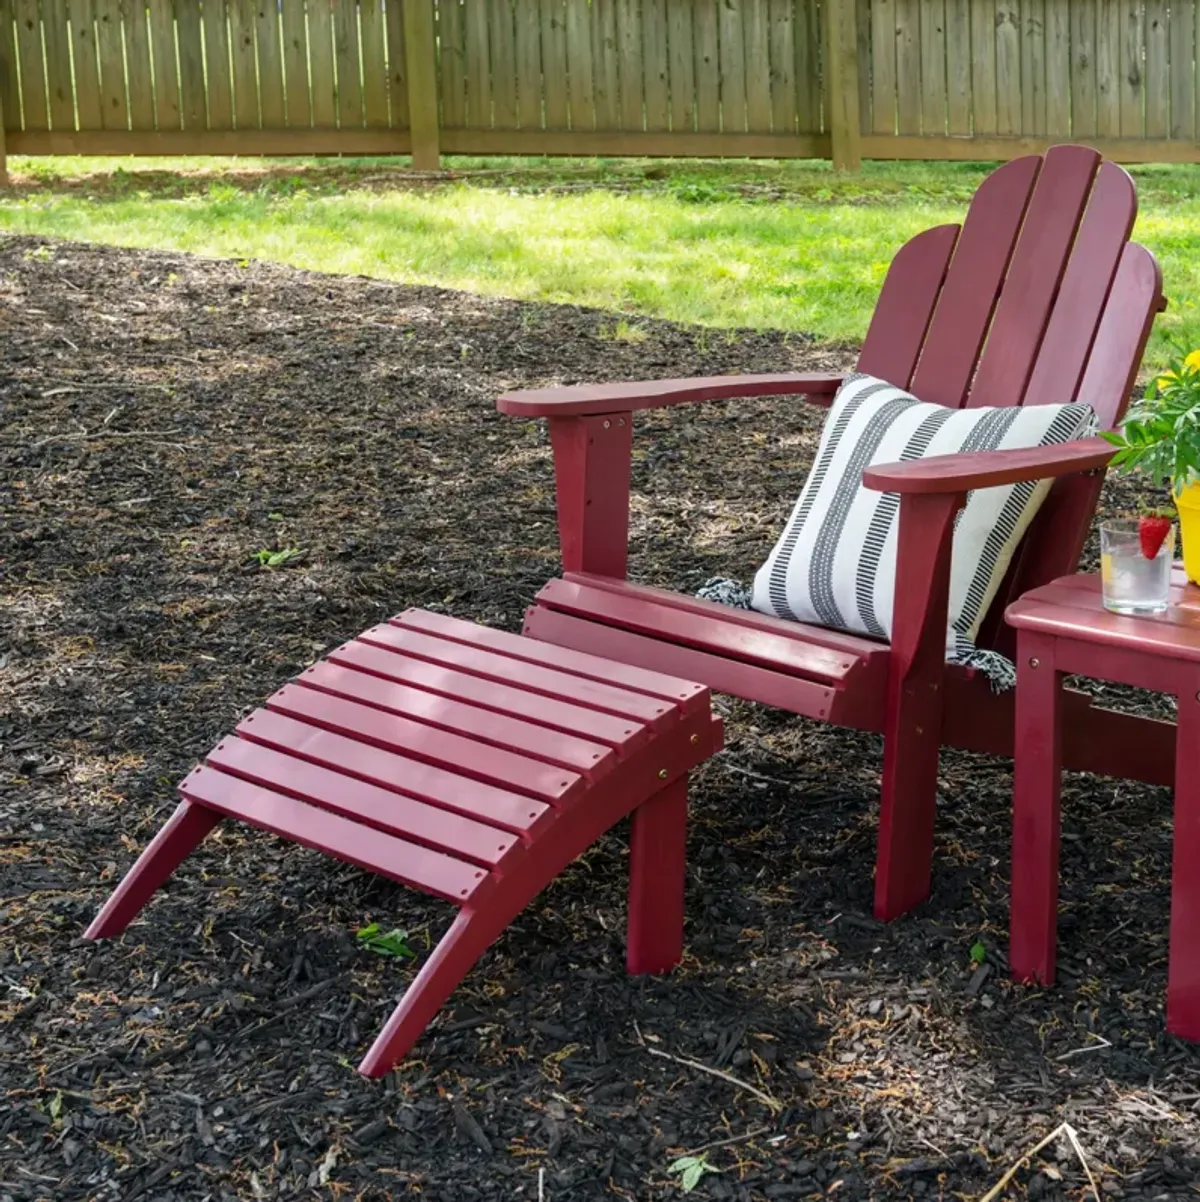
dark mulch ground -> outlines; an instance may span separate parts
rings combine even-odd
[[[562,876],[485,957],[411,1059],[380,1084],[362,1081],[352,1069],[413,970],[355,947],[354,931],[369,921],[407,928],[418,949],[447,922],[446,908],[269,837],[230,828],[210,839],[122,940],[96,947],[80,941],[82,927],[173,804],[172,785],[240,714],[325,649],[403,606],[421,605],[511,628],[556,563],[549,451],[542,428],[498,417],[491,402],[502,388],[549,381],[843,365],[851,356],[768,333],[727,335],[644,322],[642,342],[616,341],[607,316],[265,267],[11,239],[1,242],[3,466],[0,614],[0,1199],[214,1198],[657,1199],[679,1194],[666,1169],[680,1153],[715,1143],[698,1196],[745,1199],[979,1197],[1026,1148],[1065,1120],[1074,1125],[1106,1197],[1193,1197],[1200,1172],[1198,1054],[1162,1033],[1171,814],[1167,792],[1078,777],[1067,788],[1060,986],[1049,992],[1011,988],[1005,974],[1009,767],[965,754],[945,756],[935,895],[918,915],[883,929],[869,918],[879,742],[730,702],[730,750],[697,775],[690,849],[687,962],[667,980],[629,980],[622,972],[624,832],[614,833]],[[762,401],[653,416],[642,423],[635,472],[635,575],[690,590],[715,571],[747,577],[769,546],[807,465],[818,418],[798,403]],[[1008,1197],[1083,1197],[1079,1161],[1061,1139],[1017,1179]],[[636,1031],[655,1047],[730,1073],[779,1099],[783,1114],[689,1066],[647,1054]],[[306,554],[280,570],[262,569],[255,552],[292,547]],[[968,955],[978,938],[989,951],[984,971]]]

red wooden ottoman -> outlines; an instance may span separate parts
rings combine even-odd
[[[707,687],[421,610],[409,610],[349,641],[274,694],[215,747],[179,785],[183,800],[116,889],[86,933],[92,940],[120,934],[168,876],[223,817],[238,819],[457,904],[461,912],[425,963],[359,1067],[366,1076],[380,1076],[404,1056],[477,959],[540,890],[612,825],[632,811],[627,966],[632,973],[664,972],[678,962],[682,951],[687,772],[723,746],[722,722],[711,713]]]
[[[1061,703],[1063,675],[1081,675],[1174,694],[1177,698],[1174,827],[1166,1023],[1169,1032],[1191,1040],[1200,1040],[1200,876],[1194,868],[1200,857],[1200,778],[1195,769],[1200,746],[1200,592],[1177,565],[1172,578],[1169,609],[1160,615],[1124,616],[1104,610],[1099,575],[1068,575],[1030,592],[1006,609],[1006,619],[1018,632],[1009,968],[1015,979],[1054,983],[1060,834]]]

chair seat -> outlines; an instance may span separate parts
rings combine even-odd
[[[702,682],[711,688],[815,718],[866,729],[881,729],[890,650],[887,644],[869,638],[786,620],[622,580],[584,573],[568,573],[544,586],[526,616],[525,635],[594,654],[604,647],[605,657]]]

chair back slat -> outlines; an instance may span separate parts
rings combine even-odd
[[[1050,315],[1100,163],[1100,153],[1084,146],[1056,146],[1047,151],[1001,292],[983,354],[966,402],[968,407],[1020,404],[1040,350]]]
[[[1129,402],[1154,317],[1164,307],[1161,272],[1154,256],[1139,244],[1127,243],[1106,301],[1077,396],[1094,408],[1102,428],[1111,428],[1120,420]],[[1008,574],[990,608],[978,641],[980,646],[990,646],[1010,655],[1014,638],[1002,619],[1008,603],[1028,591],[1076,569],[1093,517],[1104,475],[1098,474],[1068,476],[1056,481],[1022,542]]]
[[[1117,165],[1106,161],[1099,170],[1048,324],[1042,346],[1024,395],[1023,405],[1059,403],[1076,398],[1118,266],[1132,230],[1137,211],[1136,192],[1130,175]]]
[[[930,228],[915,236],[900,249],[889,267],[858,361],[858,370],[907,388],[917,361],[959,232],[957,224]]]
[[[1042,161],[1038,155],[1012,161],[995,171],[982,183],[972,201],[947,274],[910,389],[923,400],[957,408],[963,405],[995,309]]]

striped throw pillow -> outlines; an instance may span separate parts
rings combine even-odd
[[[1055,445],[1094,433],[1097,423],[1091,408],[1084,403],[956,410],[920,401],[901,389],[868,375],[852,375],[845,381],[826,418],[815,462],[780,539],[754,578],[751,607],[784,618],[891,639],[900,497],[864,488],[861,474],[869,466],[950,454]],[[1019,542],[1050,489],[1050,480],[974,490],[957,516],[953,539],[947,654],[950,660],[990,668],[989,653],[975,652],[974,640]]]

